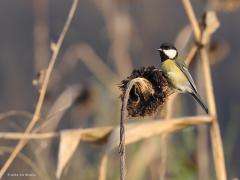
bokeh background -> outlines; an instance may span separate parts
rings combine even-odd
[[[175,43],[184,58],[194,41],[188,26],[189,22],[183,7],[181,1],[153,0],[132,0],[116,1],[106,0],[80,0],[77,11],[70,28],[66,36],[53,73],[47,93],[47,98],[44,104],[43,117],[47,114],[52,105],[61,94],[72,85],[80,85],[80,92],[72,106],[67,109],[63,117],[42,131],[56,131],[64,129],[94,127],[112,125],[117,125],[119,121],[120,103],[120,92],[115,89],[121,81],[114,81],[114,75],[120,80],[130,74],[133,68],[139,68],[143,66],[159,66],[159,55],[155,50],[163,42]],[[32,83],[42,69],[46,68],[51,54],[51,44],[57,40],[65,21],[72,2],[65,0],[0,0],[0,112],[2,113],[12,110],[34,111],[38,95],[38,87]],[[232,179],[240,176],[240,146],[239,142],[240,90],[240,58],[239,44],[240,21],[239,0],[216,0],[202,1],[192,0],[192,4],[199,18],[207,9],[216,10],[220,23],[220,27],[212,38],[211,50],[211,68],[217,107],[224,148],[228,178]],[[169,143],[166,179],[182,180],[201,179],[201,171],[207,179],[215,179],[208,132],[204,125],[202,135],[207,135],[202,146],[198,139],[199,131],[196,127],[188,128],[171,136]],[[154,137],[128,146],[128,172],[132,179],[159,179],[160,175],[161,163],[159,137]],[[94,145],[81,142],[78,148],[63,174],[61,179],[97,179],[99,164],[103,150],[102,145]],[[51,141],[33,141],[22,151],[35,165],[43,176],[27,177],[11,177],[5,176],[4,179],[55,179],[58,148],[58,138]],[[24,131],[29,118],[15,116],[1,120],[0,131]],[[196,114],[195,102],[186,95],[181,95],[176,101],[175,116]],[[3,164],[17,141],[0,140],[0,163]],[[7,172],[34,172],[34,168],[18,157]],[[108,179],[118,179],[118,158],[117,151],[112,154],[108,171]],[[198,57],[189,68],[195,78],[201,81],[201,72],[195,73]],[[201,156],[208,159],[208,166],[202,168],[198,160]],[[95,61],[105,63],[99,65]],[[206,150],[208,154],[200,154]],[[202,148],[206,149],[204,151],[198,150]],[[203,113],[200,109],[199,113]]]

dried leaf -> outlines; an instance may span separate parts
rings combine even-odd
[[[138,141],[142,139],[148,138],[156,135],[165,134],[171,133],[180,129],[182,129],[192,125],[202,124],[211,122],[211,117],[206,116],[202,116],[200,117],[194,117],[178,118],[177,120],[165,121],[157,121],[143,122],[137,122],[126,124],[126,136],[125,143],[128,144]],[[106,147],[106,151],[109,152],[116,147],[117,147],[120,141],[119,136],[119,127],[118,127],[114,129],[113,130],[108,139],[108,142]]]
[[[53,105],[49,111],[45,119],[45,122],[41,125],[41,129],[40,132],[47,132],[54,131],[61,119],[64,114],[72,105],[75,101],[75,100],[81,92],[82,91],[82,87],[77,85],[73,85],[69,87],[58,97],[58,98]]]
[[[141,121],[142,122],[126,123],[126,132],[127,136],[126,139],[126,143],[129,144],[142,139],[150,137],[155,135],[166,134],[194,125],[205,124],[211,122],[211,117],[207,116],[198,116],[194,117],[175,118],[170,121],[159,121],[153,120],[145,122]],[[86,129],[78,129],[66,130],[60,131],[60,134],[64,132],[67,133],[81,134],[81,140],[92,143],[98,143],[102,142],[103,143],[107,142],[107,151],[110,151],[118,145],[119,141],[119,126],[115,128],[111,127],[88,128]],[[37,133],[39,134],[34,133],[30,134],[27,137],[22,133],[3,132],[5,133],[0,133],[0,138],[9,139],[17,139],[24,138],[37,139],[41,139],[52,138],[58,136],[58,133]],[[144,129],[144,132],[141,130]]]
[[[56,176],[58,179],[60,178],[63,170],[66,165],[69,161],[72,156],[76,150],[80,141],[81,135],[81,133],[72,131],[63,131],[60,136],[60,143],[58,157],[58,163],[57,167]]]
[[[104,142],[102,141],[105,141],[103,140],[108,138],[108,136],[112,130],[114,128],[110,127],[101,127],[103,128],[99,127],[101,128],[93,128],[83,129],[81,133],[81,139],[85,141],[92,142]],[[79,130],[75,130],[78,131],[79,133]]]
[[[81,134],[81,140],[84,141],[93,143],[106,142],[103,140],[107,140],[108,136],[112,130],[114,128],[112,127],[101,127],[97,128],[93,128],[81,129],[77,129],[63,130],[59,132],[40,133],[32,133],[27,135],[29,136],[26,136],[22,133],[4,132],[0,132],[0,139],[12,139],[17,140],[22,138],[29,139],[46,139],[44,140],[51,138],[58,137],[62,132],[77,133]]]
[[[205,28],[203,32],[202,39],[202,44],[206,44],[208,43],[211,36],[219,27],[220,25],[220,23],[215,12],[213,11],[209,11],[205,14],[204,19],[204,24]]]
[[[71,85],[73,86],[68,87],[57,99],[49,111],[47,115],[41,125],[36,128],[33,132],[41,132],[39,133],[48,132],[54,132],[58,124],[67,110],[71,107],[75,100],[81,92],[82,90],[81,86],[75,85]],[[31,145],[33,146],[31,146],[34,151],[36,157],[36,161],[37,161],[40,167],[44,168],[46,167],[45,162],[43,159],[48,159],[51,147],[51,143],[52,139],[47,140],[39,141],[38,142],[38,147],[36,150],[36,142],[32,142]]]
[[[220,25],[220,23],[215,12],[213,11],[208,11],[206,15],[206,17],[205,21],[207,28],[206,26],[206,30],[210,35],[212,34],[217,30]]]
[[[60,135],[60,144],[58,158],[58,163],[57,167],[56,176],[58,178],[60,178],[63,170],[66,165],[70,159],[77,148],[78,145],[80,141],[80,139],[83,140],[91,142],[100,142],[104,140],[108,135],[112,129],[112,127],[106,127],[102,128],[84,129],[68,130],[62,131]],[[105,160],[108,157],[104,158],[104,164],[106,160]]]

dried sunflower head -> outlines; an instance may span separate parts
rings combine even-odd
[[[133,79],[137,80],[135,84],[133,86],[130,91],[127,108],[128,114],[130,117],[149,116],[155,114],[162,107],[165,102],[170,90],[168,83],[161,70],[154,67],[155,66],[151,66],[146,68],[144,67],[138,70],[138,69],[134,70],[131,75],[122,81],[120,87],[122,91],[121,99],[122,98],[123,99],[125,93],[128,85],[130,81],[134,80]]]

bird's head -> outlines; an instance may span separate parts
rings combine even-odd
[[[174,60],[178,55],[178,52],[176,48],[172,45],[170,44],[165,43],[161,44],[160,48],[156,50],[159,51],[161,60],[162,62],[168,59]]]

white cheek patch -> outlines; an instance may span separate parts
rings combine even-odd
[[[176,50],[172,49],[168,49],[170,50],[163,50],[166,55],[170,58],[172,59],[176,57],[177,53]]]

